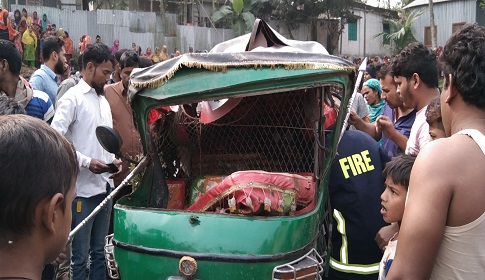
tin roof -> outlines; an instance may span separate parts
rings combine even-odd
[[[429,0],[416,0],[412,2],[404,7],[402,8],[405,9],[412,8],[427,5],[429,5]],[[433,2],[434,4],[444,2],[461,1],[472,1],[470,0],[433,0]],[[476,0],[472,0],[474,1]]]

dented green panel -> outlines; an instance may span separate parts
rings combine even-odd
[[[274,267],[297,259],[305,254],[312,248],[317,248],[320,253],[324,254],[322,231],[328,176],[319,180],[315,208],[310,212],[303,215],[278,217],[253,217],[237,215],[206,213],[146,208],[152,180],[151,167],[147,169],[140,187],[130,196],[119,200],[114,209],[114,228],[115,256],[118,263],[122,279],[166,279],[170,276],[180,276],[178,267],[180,258],[186,255],[194,257],[197,263],[198,269],[193,279],[270,279]],[[344,88],[343,107],[347,104],[354,74],[343,70],[319,69],[286,70],[282,68],[230,68],[225,72],[215,72],[202,69],[193,69],[183,68],[162,86],[155,88],[146,88],[139,92],[132,102],[136,124],[141,135],[143,144],[146,150],[145,133],[147,129],[147,114],[154,107],[234,97],[239,97],[275,93],[292,90],[317,87],[330,83],[340,83]],[[344,119],[344,114],[340,114],[331,144],[330,156],[322,170],[322,174],[328,174],[331,158],[335,155],[337,142]]]

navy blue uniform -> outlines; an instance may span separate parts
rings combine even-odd
[[[381,205],[380,197],[384,189],[385,179],[382,175],[382,170],[389,159],[375,140],[361,131],[351,130],[345,132],[339,145],[337,155],[332,165],[329,186],[329,192],[334,221],[333,225],[331,257],[330,264],[329,279],[378,279],[378,269],[382,254],[374,239],[379,229],[386,225],[380,213]]]

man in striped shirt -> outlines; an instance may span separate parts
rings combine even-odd
[[[54,115],[54,110],[53,105],[46,93],[40,91],[34,90],[30,84],[25,79],[20,76],[21,58],[19,51],[17,50],[12,42],[4,40],[0,40],[0,91],[17,101],[24,107],[27,114],[38,118],[50,123]]]

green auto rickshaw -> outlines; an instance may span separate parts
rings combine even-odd
[[[330,55],[318,43],[287,40],[270,28],[265,22],[257,20],[252,33],[220,44],[210,52],[187,54],[135,72],[131,77],[129,99],[144,150],[143,158],[124,183],[136,175],[133,192],[117,201],[114,210],[114,235],[108,236],[106,248],[108,268],[113,277],[119,276],[124,280],[137,279],[321,279],[325,272],[331,218],[327,192],[330,165],[335,155],[340,135],[346,124],[357,72],[349,61]],[[326,137],[325,122],[335,118],[332,137]],[[335,97],[340,101],[340,114],[326,114],[328,108],[333,109]]]

